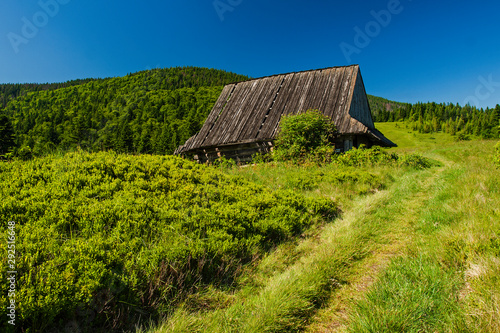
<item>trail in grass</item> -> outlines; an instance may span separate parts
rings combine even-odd
[[[412,242],[415,219],[422,207],[436,177],[443,171],[439,167],[422,171],[409,171],[403,174],[390,188],[362,198],[352,204],[342,219],[326,226],[319,237],[306,240],[298,247],[305,249],[303,256],[283,271],[270,277],[263,283],[263,287],[242,298],[238,297],[235,303],[226,308],[199,316],[187,313],[179,312],[164,326],[157,332],[259,332],[302,331],[308,328],[309,323],[314,322],[308,329],[312,332],[331,331],[332,326],[342,327],[347,303],[354,289],[360,294],[369,287],[377,273],[391,257],[401,252]],[[332,295],[326,309],[317,313],[317,309],[328,301],[328,295]]]
[[[369,227],[365,229],[367,241],[366,246],[370,248],[370,256],[355,265],[348,282],[332,293],[331,297],[327,305],[317,313],[305,331],[310,332],[339,332],[346,331],[351,307],[355,302],[361,300],[377,279],[386,269],[393,258],[404,252],[410,247],[414,246],[415,238],[415,226],[420,218],[422,212],[428,204],[431,194],[435,189],[436,181],[449,166],[446,166],[425,171],[408,173],[388,190],[372,197],[362,198],[343,219],[343,223],[347,223],[353,226],[364,224]]]
[[[462,332],[469,324],[459,301],[469,304],[475,325],[486,329],[469,331],[499,331],[498,315],[483,315],[497,312],[500,284],[493,273],[500,270],[500,260],[490,255],[500,253],[500,242],[498,220],[500,203],[499,184],[491,164],[486,163],[492,144],[480,142],[473,145],[463,144],[426,150],[426,154],[442,161],[442,166],[420,171],[402,171],[389,188],[369,196],[360,197],[348,205],[343,218],[325,226],[317,237],[307,238],[297,244],[297,257],[284,267],[258,278],[259,284],[250,284],[248,290],[236,293],[230,305],[212,312],[195,314],[179,310],[158,332],[290,332],[294,331],[321,332],[389,332],[393,331],[420,332],[450,331],[442,327],[454,327],[451,331]],[[268,259],[270,263],[280,259],[271,254]],[[470,284],[464,284],[464,272]],[[487,267],[492,274],[483,273]],[[486,275],[489,283],[482,283]]]

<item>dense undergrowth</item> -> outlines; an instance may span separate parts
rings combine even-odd
[[[343,154],[338,154],[333,157],[333,163],[342,166],[362,166],[385,165],[389,165],[401,167],[408,167],[416,169],[426,169],[432,166],[439,165],[439,162],[431,160],[418,153],[406,154],[398,154],[384,150],[376,146],[370,149],[366,149],[362,147],[359,149],[353,149]]]
[[[316,166],[334,165],[340,167],[368,167],[377,166],[400,167],[407,167],[417,169],[426,169],[431,167],[441,165],[438,161],[427,158],[419,153],[408,153],[398,154],[376,146],[368,149],[363,144],[358,148],[354,148],[342,154],[334,153],[334,146],[324,145],[316,148],[309,153],[286,160],[282,160],[282,152],[278,150],[278,153],[273,152],[267,155],[256,155],[254,159],[254,163],[263,163],[275,161],[282,162],[287,165]],[[221,166],[231,167],[237,165],[221,157],[215,164]]]
[[[337,214],[337,205],[329,199],[304,197],[287,190],[272,190],[235,176],[227,175],[215,169],[173,157],[118,155],[114,153],[88,153],[78,152],[60,156],[51,156],[26,162],[2,162],[0,166],[0,221],[15,221],[18,281],[16,297],[19,317],[16,328],[25,331],[63,330],[68,324],[75,329],[93,331],[100,329],[130,329],[140,323],[140,318],[156,319],[160,313],[167,314],[189,295],[206,285],[230,288],[243,266],[261,253],[301,233],[309,226],[320,220],[329,220]],[[2,318],[6,315],[6,284],[1,284],[0,308]],[[2,280],[6,279],[6,258],[2,262]],[[7,229],[3,228],[1,237],[5,239]]]

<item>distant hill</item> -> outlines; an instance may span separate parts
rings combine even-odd
[[[399,109],[403,108],[407,109],[409,105],[408,103],[404,103],[392,101],[384,98],[371,95],[368,95],[368,99],[374,120],[376,122],[387,121],[393,111]]]
[[[16,98],[27,94],[27,93],[40,91],[55,90],[68,87],[80,85],[93,81],[103,80],[101,79],[96,79],[88,78],[90,79],[76,80],[69,81],[62,83],[46,83],[42,84],[34,83],[10,84],[0,84],[0,107],[5,108],[8,102]]]
[[[117,78],[79,80],[56,84],[14,84],[0,85],[0,99],[5,104],[0,113],[8,117],[14,136],[14,146],[9,148],[17,153],[41,155],[54,150],[66,150],[80,147],[92,151],[113,149],[119,152],[136,153],[154,153],[159,154],[172,153],[176,147],[198,131],[218,97],[224,85],[238,81],[247,80],[249,77],[220,70],[191,67],[178,67],[144,71]],[[2,147],[0,153],[5,153],[7,147]]]

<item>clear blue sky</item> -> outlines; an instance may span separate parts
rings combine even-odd
[[[498,1],[477,1],[379,0],[371,1],[225,0],[149,1],[127,0],[2,0],[0,4],[0,83],[39,82],[59,82],[77,78],[118,76],[155,67],[198,66],[221,69],[255,77],[287,72],[353,64],[360,64],[367,93],[403,102],[431,101],[461,103],[468,101],[480,107],[494,106],[500,102],[500,5]]]

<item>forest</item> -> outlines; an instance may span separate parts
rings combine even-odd
[[[475,107],[468,105],[462,107],[458,104],[446,103],[427,103],[405,104],[391,102],[379,104],[376,108],[372,107],[374,121],[379,122],[390,122],[403,121],[414,131],[421,133],[431,133],[444,132],[453,135],[459,140],[467,140],[472,136],[485,139],[499,138],[500,134],[500,105],[497,104],[495,108],[479,109]]]
[[[80,80],[61,84],[34,84],[0,85],[0,99],[4,106],[0,111],[0,154],[10,153],[23,158],[34,156],[42,156],[53,151],[71,151],[79,147],[87,151],[112,150],[125,153],[141,153],[170,154],[188,138],[198,131],[219,95],[225,84],[245,80],[249,77],[218,70],[190,67],[176,67],[176,68],[148,70],[117,78]]]

